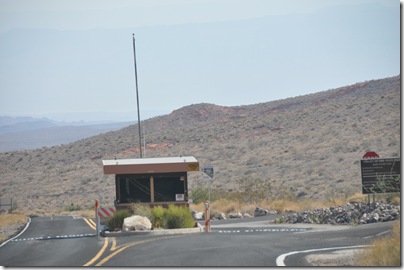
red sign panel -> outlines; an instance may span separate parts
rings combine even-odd
[[[379,156],[376,152],[370,151],[372,152],[367,152],[363,157],[363,159],[370,158],[379,158]]]

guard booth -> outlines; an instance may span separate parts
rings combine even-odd
[[[166,206],[170,204],[183,205],[188,206],[188,172],[195,171],[199,171],[199,162],[192,156],[186,156],[182,157],[148,158],[132,159],[123,159],[103,160],[103,166],[104,174],[115,174],[116,195],[115,206],[117,210],[129,208],[134,203],[140,203],[147,204],[151,206],[159,205]]]

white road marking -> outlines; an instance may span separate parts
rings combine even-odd
[[[315,249],[305,250],[299,251],[295,251],[283,254],[277,257],[276,261],[276,265],[279,266],[286,266],[284,262],[285,258],[288,256],[301,253],[306,253],[331,250],[347,249],[351,249],[368,247],[371,245],[357,245],[359,246],[354,246],[336,247],[325,248]]]
[[[248,233],[259,232],[294,232],[296,233],[301,232],[305,232],[308,230],[304,228],[295,228],[291,229],[285,228],[268,228],[266,229],[246,229],[242,232]],[[218,230],[218,233],[239,233],[242,231],[238,230]]]
[[[31,218],[28,217],[28,221],[26,226],[25,227],[19,234],[12,238],[11,238],[8,240],[2,243],[0,246],[1,247],[8,243],[8,242],[12,241],[17,238],[25,232],[25,231],[29,226],[31,222]]]
[[[375,235],[374,235],[363,237],[365,239],[371,238],[383,235],[391,232],[391,230],[387,230],[387,231],[382,232]]]
[[[10,241],[17,242],[27,241],[38,240],[44,240],[44,239],[48,240],[55,239],[62,239],[79,238],[96,236],[96,234],[82,234],[80,235],[62,235],[52,236],[48,236],[45,238],[42,236],[37,237],[33,238],[29,238],[13,239]]]

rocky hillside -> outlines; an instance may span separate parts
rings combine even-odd
[[[169,114],[141,121],[146,133],[146,157],[193,155],[204,165],[214,165],[216,173],[212,188],[225,192],[231,192],[239,189],[239,181],[248,178],[272,182],[271,191],[274,197],[286,192],[297,197],[321,198],[331,192],[352,193],[361,191],[360,159],[366,151],[375,151],[382,157],[398,157],[400,153],[400,76],[383,79],[363,82],[340,88],[303,96],[251,105],[232,107],[224,107],[211,104],[195,104],[178,109]],[[103,176],[102,159],[139,157],[137,124],[123,129],[60,146],[19,152],[0,153],[1,163],[0,195],[4,198],[10,197],[17,202],[19,208],[48,210],[67,206],[73,203],[85,207],[93,205],[95,198],[111,205],[115,197],[114,176]],[[207,186],[200,173],[190,173],[190,188]]]

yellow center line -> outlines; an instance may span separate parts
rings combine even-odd
[[[88,220],[92,225],[93,223],[93,225],[95,228],[96,224],[92,219],[88,219]]]
[[[83,217],[84,220],[90,227],[91,228],[94,230],[96,230],[95,223],[93,226],[92,224],[88,219],[84,218]]]
[[[120,248],[118,247],[120,246],[116,247],[116,239],[114,236],[112,239],[112,245],[110,250],[113,251],[118,248]]]
[[[122,245],[123,246],[114,247],[114,249],[118,248],[120,248],[108,256],[106,257],[94,266],[101,266],[112,258],[116,255],[123,251],[129,247],[130,247],[146,243],[169,238],[177,237],[179,236],[171,236],[169,237],[164,237],[160,238],[152,239],[136,242],[134,242]],[[111,250],[112,252],[112,247]]]
[[[89,266],[94,263],[94,262],[100,258],[105,251],[108,245],[108,238],[106,238],[108,237],[104,238],[104,244],[100,251],[98,252],[96,256],[84,265],[85,266]]]

